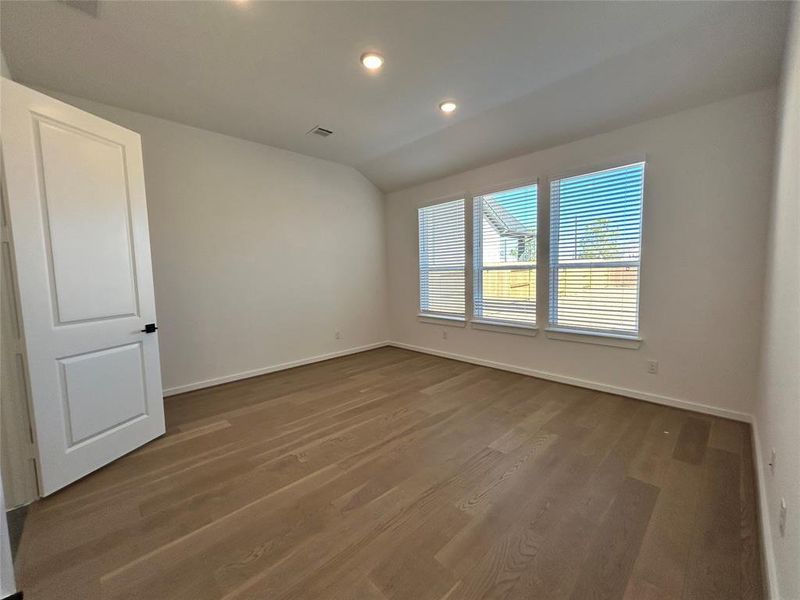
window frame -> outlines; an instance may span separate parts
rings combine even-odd
[[[419,322],[460,327],[466,327],[470,308],[466,293],[468,282],[468,270],[467,266],[468,256],[467,214],[471,206],[471,197],[464,192],[444,196],[422,202],[416,205],[417,253],[417,318]],[[422,264],[420,250],[421,234],[419,216],[421,209],[457,201],[463,202],[464,218],[464,302],[464,314],[460,316],[451,314],[424,310],[422,306]]]
[[[542,204],[542,184],[543,178],[538,177],[518,179],[482,188],[478,191],[469,193],[469,241],[470,239],[468,259],[470,263],[471,282],[467,289],[468,299],[470,306],[470,323],[472,328],[482,330],[525,335],[535,335],[539,328],[540,316],[540,278],[542,251],[542,230],[540,217]],[[483,196],[530,186],[535,185],[537,199],[535,211],[536,217],[536,253],[534,273],[536,283],[535,320],[533,324],[525,323],[518,321],[489,318],[476,314],[474,303],[477,287],[482,280],[483,268],[478,268],[476,262],[476,246],[478,242],[474,220],[476,199]],[[529,267],[502,266],[496,268],[500,270],[528,270]]]
[[[641,310],[641,298],[646,279],[643,274],[646,253],[645,218],[648,169],[648,156],[642,152],[559,171],[557,175],[544,173],[532,178],[520,178],[481,188],[476,192],[466,190],[433,199],[417,202],[415,209],[419,209],[456,200],[464,201],[464,297],[465,307],[464,318],[437,313],[423,312],[421,306],[419,247],[417,247],[417,282],[418,322],[464,328],[468,323],[472,329],[502,333],[535,336],[545,314],[543,331],[549,339],[592,344],[621,348],[639,349],[643,341]],[[607,330],[579,330],[555,327],[550,324],[551,307],[550,303],[551,285],[551,183],[556,180],[632,165],[638,163],[645,163],[642,186],[641,221],[639,232],[639,259],[638,288],[636,308],[638,330],[636,335],[622,334]],[[473,303],[474,297],[474,201],[476,197],[533,184],[537,185],[538,204],[537,209],[536,310],[536,325],[532,327],[518,323],[487,320],[475,316]],[[419,222],[417,217],[417,244],[419,245]]]
[[[634,154],[602,162],[569,169],[547,177],[547,265],[547,325],[545,329],[548,338],[557,340],[589,343],[626,348],[638,349],[643,341],[641,325],[641,302],[643,282],[642,276],[645,251],[644,236],[645,212],[645,200],[647,185],[648,163],[646,154]],[[637,267],[636,332],[621,331],[602,329],[560,327],[553,323],[553,293],[557,294],[557,286],[553,286],[552,270],[553,266],[552,242],[551,235],[553,224],[552,205],[551,201],[552,183],[556,181],[636,165],[643,164],[642,189],[640,204],[640,219],[638,235],[639,255]],[[620,266],[621,262],[616,261],[613,266]]]

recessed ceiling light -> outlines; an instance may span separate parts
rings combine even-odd
[[[439,106],[441,111],[447,114],[454,112],[457,108],[457,104],[453,101],[443,101]]]
[[[360,60],[364,67],[371,71],[375,71],[379,69],[383,66],[384,62],[384,58],[380,54],[373,52],[369,52],[362,55]]]

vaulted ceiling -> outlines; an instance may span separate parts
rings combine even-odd
[[[20,82],[355,166],[383,190],[390,191],[469,168],[777,83],[789,5],[781,2],[276,2],[99,1],[95,17],[58,1],[5,1],[0,4],[0,42],[13,74]],[[367,74],[358,61],[361,52],[375,49],[385,55],[386,64],[379,74]],[[457,99],[460,109],[447,117],[436,108],[444,98]],[[326,138],[305,134],[316,124],[335,131]]]

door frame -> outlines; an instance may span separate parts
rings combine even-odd
[[[0,465],[5,494],[3,506],[4,511],[30,504],[41,497],[37,473],[37,453],[33,435],[29,392],[30,388],[23,325],[20,318],[20,301],[16,273],[16,261],[12,230],[8,210],[4,160],[0,149],[0,247],[2,251],[0,255],[2,274],[0,278],[0,298],[8,297],[11,304],[3,309],[12,311],[9,316],[11,331],[7,331],[5,327],[0,326],[0,361],[13,360],[17,365],[4,365],[13,375],[0,383],[8,394],[0,400],[0,407],[4,408],[0,434],[4,439],[4,457]],[[7,291],[2,288],[4,278],[11,289]],[[6,344],[10,345],[7,351]]]

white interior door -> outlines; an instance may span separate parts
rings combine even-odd
[[[42,496],[52,493],[165,432],[157,333],[145,333],[146,324],[156,323],[140,135],[3,78],[0,111],[8,206],[14,249],[28,367],[33,425],[38,455],[38,476]]]

